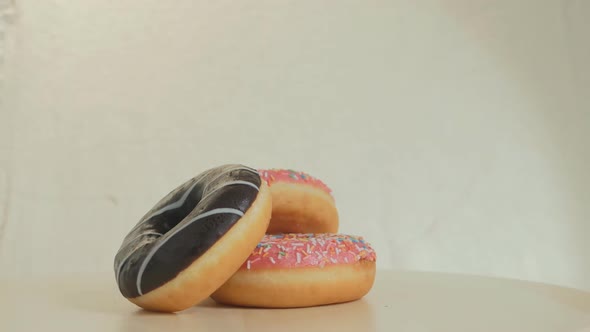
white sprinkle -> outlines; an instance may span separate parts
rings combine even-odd
[[[310,251],[310,246],[311,245],[307,244],[307,252],[309,255]]]
[[[322,257],[320,252],[319,251],[315,253],[317,254],[315,255],[319,256],[317,257],[321,259]]]
[[[348,258],[346,257],[344,257],[345,262],[348,263]]]
[[[271,246],[268,246],[262,251],[267,252],[270,250]]]
[[[274,259],[271,257],[270,256],[270,260],[272,264],[275,264],[276,263]]]
[[[251,267],[251,263],[249,259],[247,262],[247,269],[249,270]]]
[[[296,253],[297,259],[297,263],[301,263],[301,254],[300,253]]]
[[[355,246],[360,253],[361,249],[359,246],[355,244]]]
[[[340,249],[339,248],[335,248],[335,250],[337,255],[340,254]]]
[[[302,243],[294,243],[291,245],[296,246],[304,246],[304,244]]]
[[[337,263],[336,259],[332,258],[329,259],[333,262],[332,263],[336,264]]]
[[[255,263],[261,259],[259,256],[258,258],[255,259],[251,261],[253,262],[251,263]]]

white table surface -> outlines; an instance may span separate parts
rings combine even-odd
[[[3,280],[0,286],[0,331],[181,331],[324,331],[329,332],[352,331],[516,331],[521,332],[536,331],[590,331],[590,293],[543,284],[503,279],[448,274],[379,270],[374,287],[366,297],[358,301],[344,304],[298,309],[250,309],[219,306],[209,299],[195,307],[176,314],[164,314],[147,312],[134,306],[119,295],[111,276],[71,277],[39,280]]]

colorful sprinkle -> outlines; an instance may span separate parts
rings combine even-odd
[[[284,169],[260,169],[259,173],[263,180],[265,180],[269,186],[276,182],[299,183],[303,183],[308,184],[322,190],[328,194],[332,195],[332,190],[324,183],[320,180],[309,175],[309,174],[292,170]]]
[[[316,266],[323,267],[327,265],[356,263],[361,260],[376,261],[376,254],[373,248],[361,237],[337,234],[278,234],[274,235],[265,235],[257,248],[252,253],[242,268],[252,269],[274,267],[278,268],[285,267],[291,268]]]

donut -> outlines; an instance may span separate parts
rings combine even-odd
[[[270,221],[272,198],[268,187],[256,170],[242,165],[222,165],[208,170],[185,182],[159,201],[131,230],[124,239],[114,259],[115,278],[120,292],[126,299],[140,307],[151,311],[172,312],[184,310],[207,298],[237,271],[263,237]]]
[[[376,252],[362,237],[339,234],[292,234],[265,235],[238,271],[225,283],[211,295],[212,299],[220,304],[249,307],[274,308],[284,308],[305,307],[348,302],[360,299],[369,292],[373,285],[376,272]]]
[[[269,185],[272,196],[272,215],[267,234],[291,233],[338,233],[339,217],[331,189],[322,181],[303,172],[284,169],[259,169],[262,178]]]

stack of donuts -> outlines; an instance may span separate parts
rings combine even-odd
[[[339,216],[331,190],[322,181],[305,173],[282,169],[254,169],[243,165],[231,164],[209,169],[182,184],[159,201],[126,235],[115,257],[114,268],[116,282],[122,295],[136,305],[148,310],[164,312],[177,312],[193,306],[210,297],[218,303],[239,306],[269,308],[307,307],[353,301],[361,298],[369,292],[373,285],[376,271],[376,252],[362,237],[339,233]]]

